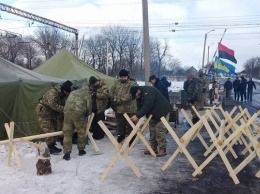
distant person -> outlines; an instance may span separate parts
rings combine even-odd
[[[149,78],[149,82],[162,93],[165,98],[169,101],[169,96],[167,87],[165,87],[165,85],[161,82],[159,78],[158,79],[155,75],[151,75]]]
[[[252,101],[253,87],[256,89],[256,87],[254,81],[252,81],[252,78],[249,78],[249,81],[247,83],[247,87],[248,85],[247,90],[247,99],[251,101]]]
[[[98,79],[94,76],[91,76],[89,80],[89,84],[90,84],[89,88],[92,101],[92,112],[95,113],[91,126],[91,130],[93,133],[93,138],[97,140],[104,138],[104,133],[101,127],[99,126],[98,121],[103,120],[105,120],[105,116],[104,112],[106,108],[106,106],[108,102],[109,96],[109,92],[107,86],[102,80]]]
[[[136,123],[137,123],[139,119],[145,116],[153,115],[151,119],[149,124],[150,138],[150,143],[151,147],[156,154],[157,157],[162,157],[166,155],[166,149],[167,145],[166,138],[166,133],[167,129],[166,128],[160,119],[162,116],[166,117],[166,121],[169,117],[168,116],[170,111],[172,107],[167,99],[163,97],[163,96],[158,90],[151,86],[135,86],[130,89],[130,93],[132,94],[132,97],[136,99],[141,106],[139,106],[139,108],[135,114],[130,119]],[[145,155],[150,155],[149,149],[144,152]]]
[[[186,82],[184,85],[184,86],[186,89],[188,101],[192,107],[193,105],[197,111],[198,110],[200,109],[201,99],[201,93],[202,95],[201,89],[200,82],[198,78],[194,77],[193,73],[190,73],[187,77],[187,81],[184,82]],[[191,107],[192,120],[193,124],[197,123],[199,120],[199,118],[192,108]]]
[[[241,102],[246,102],[247,98],[246,100],[246,92],[247,84],[247,80],[248,79],[244,78],[244,76],[241,76],[241,80],[240,84],[239,89],[241,100]]]
[[[224,89],[226,92],[226,99],[230,100],[232,87],[232,83],[229,77],[226,82],[224,84]]]
[[[209,86],[210,80],[207,75],[202,71],[204,70],[199,70],[198,74],[199,74],[200,85],[201,87],[202,92],[201,99],[201,105],[200,109],[203,109],[205,104],[206,104],[209,93]]]
[[[161,81],[165,86],[167,88],[171,86],[171,82],[168,81],[166,77],[167,76],[163,76],[161,79]]]
[[[236,77],[236,78],[233,82],[234,96],[234,100],[238,101],[239,99],[239,94],[240,96],[239,91],[239,89],[240,81],[238,77]]]

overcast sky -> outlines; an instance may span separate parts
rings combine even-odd
[[[238,64],[236,65],[231,62],[237,69],[237,71],[241,71],[244,63],[250,58],[260,56],[260,16],[259,12],[260,4],[260,0],[158,0],[148,0],[150,36],[157,37],[160,39],[168,39],[171,47],[171,52],[174,57],[179,59],[184,66],[193,66],[198,69],[202,64],[203,49],[205,34],[208,33],[207,37],[205,53],[205,63],[207,62],[208,48],[209,44],[209,60],[211,61],[214,53],[217,48],[217,44],[220,40],[223,34],[225,28],[228,29],[221,43],[234,50]],[[85,34],[92,34],[98,31],[99,27],[118,24],[136,29],[142,31],[142,0],[15,0],[3,0],[2,2],[15,7],[64,24],[79,29],[80,38]],[[1,16],[0,23],[0,29],[19,33],[23,35],[32,34],[35,27],[43,25],[24,18],[15,16],[5,12],[0,11]]]

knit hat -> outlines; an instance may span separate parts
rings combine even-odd
[[[90,85],[94,85],[98,80],[96,77],[92,76],[89,78],[89,83]]]
[[[138,86],[134,86],[130,88],[130,92],[132,95],[132,99],[135,99],[136,94],[139,88],[140,90],[140,87]]]
[[[119,76],[119,77],[124,76],[129,76],[129,72],[127,70],[123,69],[121,71],[120,69]]]
[[[71,91],[71,86],[74,84],[70,81],[68,80],[61,85],[61,90],[66,91],[64,92],[70,93]]]

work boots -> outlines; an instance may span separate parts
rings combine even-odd
[[[160,148],[158,153],[155,155],[158,157],[162,157],[166,155],[167,155],[166,150],[166,148]]]
[[[157,146],[151,146],[151,147],[155,153],[156,154],[158,154]],[[144,155],[151,155],[150,151],[148,149],[144,151]]]
[[[58,148],[54,145],[57,143],[54,142],[52,143],[48,145],[47,145],[51,155],[52,153],[54,155],[59,153],[63,150]]]
[[[86,151],[84,150],[79,150],[79,156],[82,156],[86,154]]]
[[[125,139],[125,135],[118,135],[117,140],[118,143],[120,143]]]
[[[66,153],[65,155],[64,153],[63,159],[68,160],[66,161],[70,160],[70,153]]]

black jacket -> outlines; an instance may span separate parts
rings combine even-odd
[[[171,82],[170,82],[165,78],[167,77],[163,77],[162,76],[161,81],[165,86],[167,89],[170,85],[171,87]]]
[[[241,82],[239,86],[239,91],[242,92],[246,92],[247,84],[247,79],[243,78],[245,79],[241,79]]]
[[[166,116],[170,111],[172,108],[169,102],[157,89],[151,86],[140,86],[141,94],[141,98],[138,99],[139,105],[140,105],[138,110],[136,114],[137,117],[140,118],[146,115],[148,115],[147,116],[151,114],[153,115],[152,119],[156,121],[160,121],[160,119],[162,116]]]
[[[233,89],[232,88],[232,83],[229,79],[229,81],[226,81],[224,85],[224,89],[229,90]]]
[[[240,85],[240,80],[236,79],[233,83],[233,87],[235,92],[238,91],[239,83]]]
[[[159,79],[160,78],[156,78],[156,80],[153,86],[159,90],[168,101],[169,101],[169,97],[168,90],[165,86]]]
[[[248,88],[249,91],[253,90],[253,87],[256,89],[255,83],[251,80],[247,82]]]

